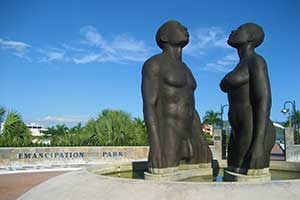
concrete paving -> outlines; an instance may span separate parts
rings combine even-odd
[[[0,199],[3,200],[14,200],[35,186],[51,178],[59,175],[65,173],[65,171],[57,171],[55,172],[42,172],[34,173],[2,174],[0,176]]]
[[[83,170],[73,171],[56,177],[44,182],[21,196],[18,200],[40,200],[42,194],[43,200],[83,200],[97,199],[106,200],[114,199],[133,200],[170,200],[192,200],[196,199],[205,200],[251,200],[255,199],[274,200],[291,199],[296,200],[300,199],[300,180],[278,181],[274,181],[266,183],[238,183],[234,182],[230,183],[198,183],[176,182],[160,182],[140,180],[118,179],[110,177],[93,174],[84,169]]]

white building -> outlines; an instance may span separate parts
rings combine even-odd
[[[30,130],[31,134],[34,138],[32,141],[34,143],[40,142],[41,143],[46,144],[50,144],[50,140],[45,139],[41,140],[38,138],[45,135],[44,132],[45,131],[47,131],[47,129],[46,129],[41,125],[40,125],[33,123],[28,123],[30,124],[26,124],[27,128]]]
[[[43,127],[42,125],[38,125],[34,123],[29,123],[31,124],[26,124],[27,127],[30,131],[32,136],[38,136],[36,137],[41,136],[42,136],[45,134],[42,132],[48,130],[44,128]]]
[[[2,122],[0,125],[0,134],[2,134],[3,130],[4,123]]]

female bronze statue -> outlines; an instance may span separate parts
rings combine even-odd
[[[256,24],[252,23],[248,23],[241,26],[236,30],[231,33],[227,42],[231,46],[237,49],[240,60],[236,67],[224,77],[220,84],[221,90],[228,94],[229,107],[229,121],[232,127],[232,131],[229,142],[228,151],[228,170],[246,175],[249,169],[263,169],[269,167],[270,155],[271,150],[275,142],[275,130],[270,119],[271,99],[271,93],[266,61],[263,57],[255,52],[255,48],[259,46],[264,41],[264,33],[262,28]]]

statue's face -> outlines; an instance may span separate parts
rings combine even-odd
[[[229,37],[227,41],[228,44],[233,47],[237,48],[243,45],[249,41],[249,33],[246,27],[245,26],[241,26],[236,30],[232,31],[232,32]]]
[[[178,46],[183,47],[187,45],[189,41],[189,34],[187,28],[178,22],[172,22],[170,25],[168,32],[168,42],[173,46]]]

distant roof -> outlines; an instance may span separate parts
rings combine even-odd
[[[279,128],[284,129],[284,125],[283,127],[281,124],[274,122],[273,123],[274,126]]]

